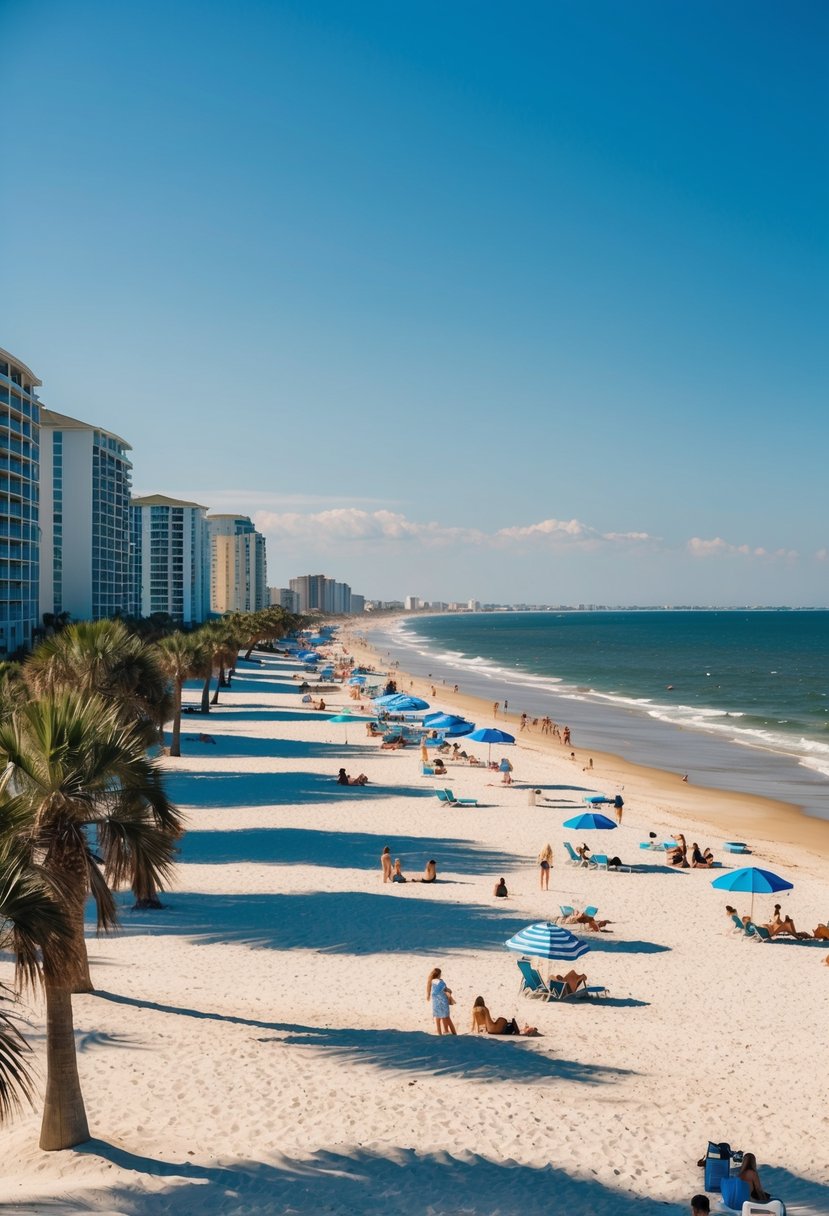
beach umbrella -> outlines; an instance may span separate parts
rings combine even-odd
[[[413,712],[429,708],[429,703],[421,698],[404,694],[394,694],[391,700],[386,702],[386,708],[393,711],[408,712]]]
[[[347,724],[362,721],[368,721],[369,719],[356,716],[348,712],[342,712],[330,718],[329,722],[346,724],[345,737],[345,744],[348,745],[347,730]]]
[[[363,686],[366,682],[366,676],[362,675],[357,675],[350,678],[347,682],[349,685],[356,686]]]
[[[563,927],[547,922],[538,922],[525,927],[504,943],[508,949],[533,958],[573,962],[591,950],[590,945]]]
[[[606,816],[592,812],[586,812],[575,816],[563,823],[564,827],[575,830],[591,830],[595,829],[606,830],[616,829],[617,824]]]
[[[793,888],[793,883],[776,875],[772,872],[756,867],[744,867],[722,875],[712,881],[712,887],[733,892],[751,892],[750,918],[753,918],[753,902],[755,893],[768,894]]]
[[[431,729],[439,730],[448,737],[469,735],[475,728],[474,724],[457,715],[449,714],[430,714],[423,718],[424,725]]]
[[[491,756],[491,746],[493,743],[504,744],[515,744],[515,738],[508,733],[496,728],[480,728],[471,732],[468,736],[469,741],[479,742],[488,744],[488,763],[490,762]]]

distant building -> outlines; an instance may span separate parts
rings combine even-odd
[[[297,593],[287,588],[273,587],[269,589],[269,601],[272,606],[278,606],[293,614],[299,614],[300,610],[299,603],[299,598]]]
[[[5,350],[0,349],[0,656],[13,654],[22,646],[31,646],[34,631],[39,625],[39,445],[40,405],[35,389],[42,384],[27,366]]]
[[[467,607],[469,611],[480,611],[481,607],[480,602],[471,598],[467,603]]]
[[[132,615],[147,617],[156,613],[167,613],[180,624],[198,624],[206,621],[210,610],[210,568],[206,508],[197,504],[157,494],[133,499],[131,506]]]
[[[257,530],[248,516],[219,514],[207,516],[207,521],[211,558],[210,601],[211,611],[219,615],[228,612],[252,612],[261,610],[269,604],[266,571],[266,538]]]
[[[130,445],[113,433],[41,407],[40,496],[41,539],[40,572],[40,605],[42,613],[69,613],[74,620],[96,620],[129,610],[131,597],[129,548],[130,544],[130,501],[132,464],[128,456]]]
[[[365,597],[352,592],[351,597],[351,614],[361,614],[365,612],[366,606]]]
[[[406,596],[404,603],[406,611],[415,611],[419,609],[420,605],[420,600],[418,596]]]
[[[328,614],[350,614],[352,610],[352,593],[349,585],[329,578],[322,574],[301,576],[290,580],[290,589],[298,596],[300,614],[315,611]]]

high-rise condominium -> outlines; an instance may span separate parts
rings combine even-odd
[[[196,624],[206,620],[210,610],[210,568],[206,508],[194,503],[170,498],[159,494],[132,499],[131,508],[132,614],[145,617],[158,613],[168,613],[177,623]]]
[[[41,408],[41,504],[40,604],[42,613],[69,613],[75,620],[102,619],[129,610],[131,597],[129,559],[131,471],[130,446],[117,435],[45,408]]]
[[[12,655],[22,646],[29,646],[39,622],[39,522],[38,507],[39,485],[39,403],[35,390],[41,383],[27,366],[8,352],[0,349],[0,655]]]
[[[229,514],[208,515],[207,521],[211,555],[211,609],[214,613],[259,611],[269,604],[266,571],[266,538],[257,531],[249,517]]]

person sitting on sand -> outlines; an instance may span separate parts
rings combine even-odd
[[[381,745],[381,750],[395,750],[403,748],[407,745],[406,742],[403,738],[399,736],[389,741],[384,741]]]
[[[564,923],[572,924],[585,925],[593,932],[599,932],[604,930],[606,926],[613,923],[606,919],[598,921],[593,917],[584,912],[575,912],[569,916],[564,918]]]
[[[495,1035],[534,1035],[538,1033],[537,1028],[526,1025],[521,1030],[515,1018],[508,1019],[504,1017],[492,1018],[482,995],[475,998],[472,1011],[471,1033]]]
[[[692,842],[691,868],[711,868],[713,865],[713,856],[709,849],[703,853],[696,842]]]
[[[742,1162],[738,1177],[750,1187],[750,1199],[761,1204],[766,1204],[773,1198],[762,1186],[757,1169],[756,1155],[747,1151],[743,1156]]]
[[[829,924],[819,923],[813,933],[813,937],[818,940],[829,940]]]
[[[436,860],[429,860],[426,864],[423,877],[410,879],[411,882],[429,883],[433,883],[437,881]]]
[[[324,711],[326,707],[324,700],[321,698],[318,702],[314,702],[314,708],[320,711]]]
[[[565,984],[568,992],[573,993],[581,986],[586,983],[587,978],[585,974],[581,974],[571,970],[565,975],[554,975],[554,979]]]
[[[385,846],[380,856],[384,884],[392,880],[392,864],[389,846]]]
[[[503,898],[508,897],[508,891],[507,886],[503,877],[501,877],[494,887],[493,892],[494,897]]]
[[[770,922],[765,926],[769,931],[772,937],[784,934],[788,934],[793,936],[800,940],[808,939],[810,935],[804,932],[798,932],[791,918],[788,916],[784,918],[781,915],[781,906],[778,902],[774,907],[773,915]]]
[[[434,774],[437,775],[443,776],[447,775],[447,770],[442,759],[439,757],[434,760]]]
[[[349,776],[344,768],[340,768],[337,779],[337,784],[353,786],[357,785],[362,786],[368,784],[368,779],[366,775],[362,773],[353,778]]]
[[[687,843],[684,835],[679,834],[673,838],[678,842],[673,849],[667,851],[666,856],[668,864],[682,868],[690,868],[687,858]]]
[[[399,858],[395,859],[393,871],[391,879],[392,883],[406,883],[407,880],[402,871],[402,864]]]

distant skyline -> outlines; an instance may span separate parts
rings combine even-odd
[[[829,8],[818,3],[529,3],[512,12],[492,3],[279,2],[113,5],[97,0],[5,0],[0,6],[5,88],[0,125],[8,172],[0,200],[0,241],[8,285],[0,305],[0,343],[34,369],[47,406],[119,433],[133,445],[135,493],[162,492],[249,515],[268,538],[269,584],[319,570],[371,597],[547,603],[829,604],[829,357],[828,352]]]

